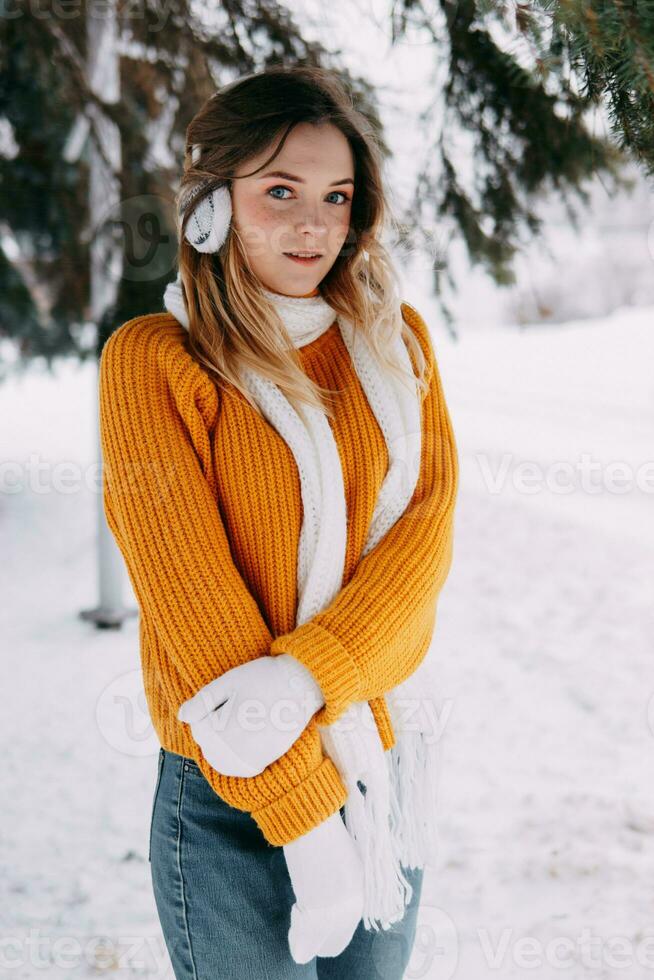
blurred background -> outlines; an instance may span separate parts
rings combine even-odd
[[[453,567],[439,603],[437,630],[443,751],[439,864],[428,869],[409,977],[451,978],[646,977],[654,970],[654,679],[652,589],[654,546],[654,200],[654,20],[648,3],[359,0],[332,3],[108,1],[48,4],[5,2],[0,20],[0,631],[3,702],[0,853],[0,970],[14,977],[173,977],[154,905],[147,854],[158,747],[142,693],[135,598],[103,517],[97,423],[97,357],[108,334],[130,317],[162,309],[163,288],[177,272],[173,199],[182,164],[185,125],[218,86],[275,62],[320,64],[338,71],[380,134],[395,220],[388,234],[407,300],[430,326],[460,453],[461,473]]]

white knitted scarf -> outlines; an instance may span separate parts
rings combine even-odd
[[[332,759],[349,793],[344,808],[345,824],[356,845],[364,867],[364,922],[367,929],[387,928],[402,918],[413,891],[401,868],[422,868],[436,860],[438,841],[436,814],[441,740],[433,729],[433,712],[422,711],[434,692],[431,647],[421,664],[407,680],[385,694],[397,743],[385,753],[368,701],[354,703],[331,725],[319,727],[324,752]],[[275,384],[247,367],[242,376],[263,415],[286,441],[298,464],[304,515],[299,542],[297,628],[330,604],[341,589],[346,548],[347,518],[342,468],[332,430],[325,412],[306,405],[307,425]],[[413,494],[419,475],[421,451],[421,409],[417,386],[405,384],[380,368],[365,336],[344,317],[338,317],[322,296],[291,297],[263,288],[263,293],[274,303],[292,342],[299,348],[317,338],[338,319],[339,329],[365,394],[385,438],[390,462],[377,498],[362,557],[369,553],[403,513]],[[188,330],[188,318],[179,277],[165,289],[164,306]],[[397,337],[395,351],[400,366],[414,374],[405,343]]]

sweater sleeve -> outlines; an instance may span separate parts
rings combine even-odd
[[[455,504],[458,485],[458,453],[435,354],[425,322],[416,310],[404,303],[401,313],[421,344],[428,366],[429,388],[422,401],[422,437],[420,474],[411,500],[401,517],[357,566],[354,573],[329,606],[292,631],[276,638],[270,647],[273,655],[288,651],[312,671],[323,692],[326,704],[314,715],[318,724],[331,725],[353,702],[381,697],[415,671],[428,650],[435,620],[437,600],[451,566]]]
[[[179,342],[179,327],[168,318],[151,315],[123,323],[106,341],[100,358],[98,391],[101,446],[104,465],[103,502],[108,523],[122,554],[140,607],[166,655],[158,666],[158,682],[176,717],[182,703],[209,682],[231,668],[268,653],[272,637],[266,621],[233,560],[217,501],[211,459],[210,431],[217,418],[219,399],[217,387]],[[253,778],[224,776],[208,766],[196,742],[198,762],[217,794],[238,809],[250,811],[269,842],[282,845],[317,825],[342,806],[348,794],[331,759],[323,755],[317,725],[313,718],[290,750]]]
[[[99,368],[99,403],[101,442],[105,469],[104,502],[108,521],[126,560],[138,600],[144,604],[181,681],[178,691],[169,692],[179,703],[234,665],[265,654],[272,637],[259,609],[231,558],[229,543],[212,489],[209,431],[218,413],[218,392],[212,384],[199,388],[188,354],[182,362],[164,327],[157,330],[157,322],[138,318],[120,327],[104,344]],[[172,370],[179,374],[173,385],[168,380]]]

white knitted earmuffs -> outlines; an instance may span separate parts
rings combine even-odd
[[[231,196],[229,188],[226,184],[222,184],[205,197],[193,208],[185,229],[185,239],[200,253],[216,253],[227,238],[232,212]],[[194,199],[204,187],[205,183],[199,182],[183,197],[180,206],[180,216],[191,207]],[[199,159],[201,148],[199,144],[194,144],[192,150],[192,161],[194,165]]]

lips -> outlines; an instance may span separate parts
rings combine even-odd
[[[294,255],[290,253],[284,253],[285,256],[294,261],[301,264],[308,265],[316,263],[322,258],[322,254],[316,254],[312,257],[308,256]]]

